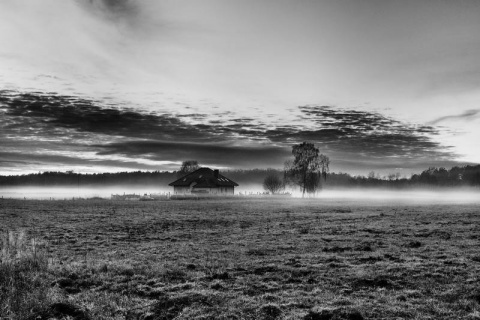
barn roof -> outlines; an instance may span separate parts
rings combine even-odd
[[[179,186],[189,187],[193,183],[195,183],[194,188],[205,188],[228,187],[234,187],[239,185],[235,182],[218,173],[218,170],[213,170],[207,167],[203,167],[180,178],[173,182],[168,185],[171,186],[181,187]]]

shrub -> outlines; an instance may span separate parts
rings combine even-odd
[[[39,243],[34,239],[27,239],[25,232],[7,232],[0,235],[0,319],[24,319],[35,310],[45,307],[49,301],[47,292],[51,289],[45,276],[48,268],[48,259],[45,251]]]
[[[273,194],[277,193],[282,190],[284,189],[284,184],[281,178],[276,175],[275,173],[271,173],[266,176],[264,180],[263,185],[264,190],[271,192]]]

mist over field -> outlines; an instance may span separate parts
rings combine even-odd
[[[323,202],[363,203],[367,202],[380,203],[405,204],[431,204],[442,203],[457,204],[480,203],[480,190],[473,188],[428,190],[428,189],[394,190],[375,188],[368,189],[350,188],[343,188],[341,189],[327,189],[306,197],[310,199],[319,199],[319,205]],[[134,194],[139,195],[168,195],[173,193],[172,188],[152,185],[143,186],[135,185],[123,185],[121,186],[96,187],[20,187],[0,188],[0,197],[5,198],[36,200],[64,200],[98,198],[110,199],[112,195]],[[237,197],[250,196],[272,197],[266,194],[261,185],[255,184],[250,184],[238,188],[235,193]],[[298,190],[286,190],[294,198],[301,198],[302,196]],[[274,196],[271,201],[275,201]]]
[[[465,189],[429,190],[425,189],[403,190],[368,189],[341,189],[337,190],[325,190],[319,193],[317,198],[324,200],[342,200],[358,202],[389,202],[393,204],[427,204],[446,203],[455,204],[480,203],[480,190],[476,189]]]
[[[33,187],[35,186],[18,187],[0,188],[0,196],[6,198],[46,200],[52,199],[61,200],[65,199],[70,200],[73,198],[90,198],[97,197],[109,199],[112,194],[141,194],[139,195],[150,194],[167,193],[173,191],[166,187],[161,189],[157,186],[131,186],[119,186],[97,187]]]

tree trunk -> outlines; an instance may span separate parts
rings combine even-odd
[[[306,170],[304,170],[303,179],[303,187],[302,198],[304,198],[306,189],[306,180],[307,174]]]

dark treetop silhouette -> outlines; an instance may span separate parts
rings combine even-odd
[[[287,183],[299,186],[304,196],[306,192],[311,193],[315,193],[320,186],[322,174],[325,180],[327,173],[329,170],[329,158],[323,154],[319,154],[319,149],[315,147],[313,143],[304,142],[292,147],[292,153],[294,157],[294,161],[287,161],[285,164],[285,179]]]

